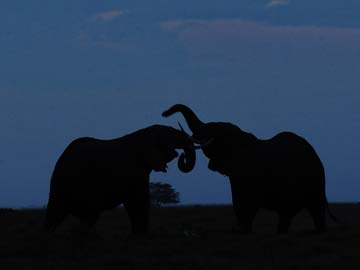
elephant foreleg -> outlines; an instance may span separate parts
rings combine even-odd
[[[293,217],[287,214],[279,214],[279,219],[277,228],[277,232],[280,234],[287,233],[291,224],[292,218]]]
[[[136,186],[135,189],[130,191],[128,195],[129,195],[127,199],[124,203],[124,206],[129,216],[132,228],[132,233],[137,234],[142,234],[148,232],[149,224],[149,220],[150,200],[148,182],[144,183],[146,184]]]
[[[83,225],[89,229],[92,229],[96,223],[98,219],[99,215],[99,213],[97,212],[92,213],[92,212],[90,213],[84,213],[80,216],[79,217],[80,221]]]
[[[49,204],[47,208],[46,213],[44,228],[47,231],[54,231],[57,227],[65,218],[68,214],[67,210],[63,208],[59,207],[55,207],[53,204]]]
[[[233,208],[238,222],[239,229],[241,233],[251,233],[252,229],[253,221],[256,215],[259,208],[257,203],[253,199],[248,197],[248,194],[240,192],[244,189],[238,184],[241,180],[234,178],[230,178],[232,197]]]
[[[326,210],[324,205],[317,205],[319,206],[314,206],[308,207],[308,211],[309,211],[314,223],[316,231],[318,232],[322,232],[326,231],[326,221],[325,214]]]
[[[292,220],[297,213],[298,213],[300,209],[299,208],[294,206],[294,208],[290,210],[289,209],[285,210],[284,209],[280,210],[278,210],[279,221],[278,222],[277,231],[279,234],[286,233],[288,232],[291,225]]]
[[[124,206],[128,214],[131,224],[132,229],[132,233],[137,234],[141,234],[146,233],[148,232],[149,224],[149,204],[141,204],[138,202],[125,202]]]
[[[252,232],[252,228],[254,219],[258,210],[257,208],[248,208],[244,209],[238,208],[234,206],[234,209],[237,217],[238,223],[239,228],[241,233],[246,233],[244,234],[250,233]]]
[[[242,233],[251,233],[252,231],[253,222],[258,210],[258,207],[253,206],[249,206],[249,203],[244,202],[240,203],[236,201],[233,201],[233,207],[235,214],[237,218],[239,230]]]

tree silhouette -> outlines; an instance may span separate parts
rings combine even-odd
[[[171,204],[176,204],[180,202],[179,196],[179,192],[176,192],[175,190],[170,184],[158,182],[153,182],[155,183],[150,183],[150,194],[151,204],[156,206],[160,206],[163,204],[168,204],[173,203]]]

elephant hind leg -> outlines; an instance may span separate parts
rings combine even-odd
[[[316,205],[318,206],[314,206],[308,207],[308,210],[312,218],[314,223],[315,229],[318,232],[325,232],[326,230],[326,219],[325,214],[326,210],[324,205]]]
[[[79,216],[80,222],[89,229],[93,228],[97,221],[99,217],[99,213],[93,212],[95,213],[87,213]]]
[[[68,214],[64,209],[56,208],[49,206],[51,207],[48,206],[46,213],[44,228],[47,231],[54,232],[57,227],[65,218]]]
[[[278,234],[288,233],[292,220],[294,216],[294,214],[286,213],[279,213],[279,219],[277,229]]]

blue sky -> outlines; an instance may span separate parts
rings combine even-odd
[[[302,0],[244,1],[128,1],[25,1],[13,0],[0,3],[0,124],[0,206],[15,206],[44,205],[47,200],[51,172],[58,157],[70,141],[81,136],[92,136],[100,138],[114,138],[155,123],[177,126],[177,121],[185,121],[179,116],[168,119],[161,118],[161,112],[174,103],[186,103],[205,121],[230,121],[261,138],[268,138],[283,130],[293,131],[307,138],[314,146],[324,163],[327,177],[327,192],[330,201],[360,201],[359,171],[360,149],[358,141],[360,134],[360,96],[359,92],[360,50],[360,1],[306,1]],[[174,161],[168,174],[152,173],[152,180],[170,182],[180,193],[183,203],[230,203],[230,189],[227,178],[207,170],[207,161],[200,152],[195,170],[189,174],[180,174]]]

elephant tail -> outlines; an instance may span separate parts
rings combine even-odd
[[[182,104],[177,104],[175,105],[174,105],[162,113],[162,116],[167,117],[173,114],[178,112],[182,113],[182,114],[185,119],[187,123],[187,124],[192,132],[204,124],[196,115],[190,108]]]

